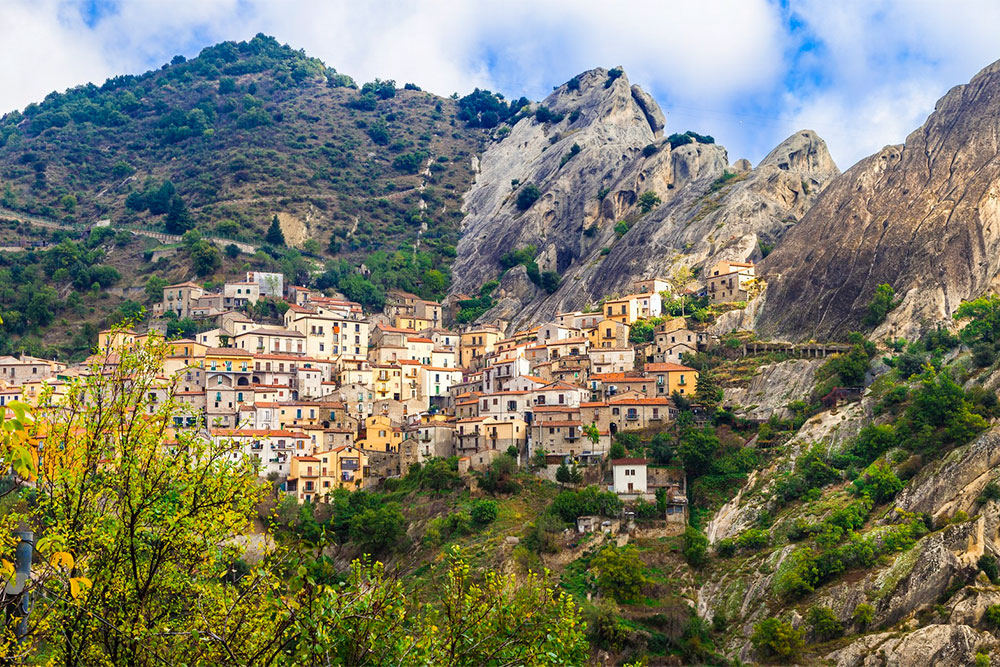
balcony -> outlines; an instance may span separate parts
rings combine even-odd
[[[639,417],[637,414],[627,414],[624,418],[628,421],[638,421]]]

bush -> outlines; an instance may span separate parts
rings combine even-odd
[[[473,522],[482,526],[492,523],[497,518],[499,511],[499,507],[496,501],[485,499],[480,499],[473,503],[470,514]]]
[[[872,605],[866,603],[862,603],[857,606],[853,614],[853,622],[861,628],[866,628],[874,619],[874,615],[875,611]]]
[[[660,198],[654,191],[644,191],[638,199],[638,204],[640,209],[643,214],[648,213],[654,208],[662,203]]]
[[[548,510],[567,523],[575,522],[578,517],[587,515],[616,516],[621,512],[622,503],[618,496],[612,492],[602,491],[596,486],[591,486],[579,491],[563,491],[556,496]]]
[[[1000,581],[1000,570],[996,557],[991,554],[985,553],[977,560],[977,565],[982,572],[987,576],[991,583],[996,584]]]
[[[643,148],[642,153],[643,157],[647,158],[651,156],[656,153],[658,149],[656,145],[651,143],[647,145]]]
[[[986,367],[992,365],[995,359],[995,350],[993,345],[988,343],[978,343],[972,347],[973,362],[979,367]]]
[[[690,566],[697,568],[701,567],[707,560],[708,540],[706,536],[700,531],[689,525],[685,530],[683,538],[683,555]]]
[[[868,326],[875,327],[885,321],[887,314],[898,304],[895,300],[895,292],[891,286],[887,284],[879,284],[876,289],[873,297],[867,308],[867,312],[863,322]]]
[[[760,529],[749,529],[738,536],[735,541],[735,546],[741,550],[753,551],[761,549],[767,546],[769,542],[769,535],[768,531]]]
[[[990,605],[986,610],[983,618],[985,623],[989,626],[995,628],[1000,628],[1000,605]]]
[[[731,538],[724,538],[717,543],[716,548],[716,552],[719,556],[728,558],[735,554],[737,546],[735,540]]]
[[[754,631],[751,638],[752,646],[765,657],[775,657],[785,660],[794,660],[804,646],[804,631],[795,629],[789,622],[773,618],[768,618],[754,625]]]
[[[516,198],[516,204],[517,208],[523,211],[531,207],[541,196],[541,192],[536,185],[530,183],[521,187]]]
[[[350,539],[371,554],[377,554],[396,548],[406,534],[406,521],[397,503],[389,503],[378,509],[367,509],[352,518],[350,524]]]
[[[624,647],[633,633],[628,626],[622,621],[619,610],[616,604],[609,600],[599,600],[597,604],[587,610],[585,616],[587,623],[588,636],[595,645],[605,650],[616,651]]]
[[[889,466],[884,462],[876,462],[869,466],[865,471],[862,477],[854,481],[854,489],[857,494],[869,496],[878,505],[891,499],[903,488],[903,484]]]
[[[843,626],[832,610],[828,607],[820,606],[815,606],[809,609],[807,619],[814,636],[822,640],[826,640],[834,638],[843,633]]]
[[[602,548],[590,562],[590,570],[595,576],[595,583],[600,593],[609,595],[618,602],[627,602],[637,600],[647,580],[645,575],[646,566],[639,556],[636,548],[632,544],[621,547],[612,544]]]
[[[623,70],[619,67],[616,67],[608,71],[608,76],[604,84],[604,88],[609,88],[614,82],[616,80],[624,74]]]

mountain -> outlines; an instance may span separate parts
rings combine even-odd
[[[948,320],[962,300],[973,298],[1000,286],[1000,106],[1000,61],[985,68],[967,84],[954,87],[937,104],[925,123],[907,137],[903,145],[889,146],[864,159],[832,182],[817,202],[762,265],[769,286],[758,328],[763,334],[799,338],[838,336],[858,327],[877,285],[888,282],[902,301],[875,335],[912,335],[940,320]]]
[[[395,271],[407,289],[421,290],[422,271],[435,267],[446,269],[458,240],[461,196],[471,182],[471,163],[481,140],[478,130],[454,122],[456,101],[431,95],[410,84],[397,88],[394,81],[373,81],[359,88],[350,77],[261,34],[246,42],[226,42],[207,48],[189,62],[180,56],[162,68],[137,76],[117,76],[99,86],[91,84],[48,95],[43,101],[0,119],[0,203],[7,210],[83,225],[107,217],[116,229],[170,226],[167,212],[175,195],[189,211],[192,224],[202,232],[260,243],[276,214],[289,245],[321,258],[345,258],[356,266],[377,251],[421,250],[420,269]],[[427,286],[427,296],[441,295],[440,286]]]
[[[452,293],[475,294],[483,284],[502,275],[504,255],[514,249],[533,249],[539,272],[553,271],[563,278],[558,289],[542,289],[519,268],[504,273],[496,295],[497,306],[486,315],[525,323],[542,320],[561,310],[578,309],[625,288],[633,279],[669,275],[681,266],[701,268],[717,260],[758,258],[794,225],[838,171],[821,138],[806,130],[789,137],[753,169],[745,159],[730,165],[727,152],[710,137],[691,132],[664,137],[664,116],[654,100],[619,70],[597,69],[575,76],[539,104],[545,112],[521,118],[503,138],[487,146],[479,160],[475,182],[465,197],[466,217],[454,267]],[[538,188],[538,199],[525,208],[518,195],[529,187]]]

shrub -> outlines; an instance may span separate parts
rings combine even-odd
[[[689,525],[685,530],[683,538],[683,554],[689,565],[696,568],[700,567],[707,561],[708,540],[706,536],[700,531]]]
[[[854,482],[854,488],[856,493],[869,496],[877,504],[890,500],[903,488],[903,484],[891,469],[885,462],[876,462],[869,466],[865,471],[862,477]]]
[[[984,367],[989,366],[994,362],[995,356],[995,351],[993,345],[988,343],[978,343],[972,347],[973,360],[977,367]]]
[[[613,544],[603,547],[590,562],[590,570],[595,576],[595,584],[601,593],[609,595],[619,602],[627,602],[635,600],[640,596],[642,588],[646,582],[646,566],[640,558],[637,549],[631,545],[620,547]]]
[[[807,619],[814,636],[822,640],[831,639],[838,636],[843,633],[843,626],[835,614],[829,607],[819,606],[815,606],[809,609]]]
[[[355,515],[350,522],[350,539],[363,548],[367,553],[376,554],[396,548],[406,534],[406,521],[402,514],[400,507],[397,503],[389,503],[377,509],[369,508]]]
[[[497,518],[499,511],[499,507],[496,501],[485,499],[480,499],[473,503],[470,514],[474,523],[481,525],[486,525],[493,522]]]
[[[875,608],[866,602],[863,602],[854,608],[854,613],[853,618],[855,623],[861,628],[867,628],[875,618]]]
[[[648,213],[654,208],[662,203],[660,198],[654,191],[644,191],[638,199],[638,204],[640,209],[643,214]]]
[[[737,548],[750,551],[754,550],[758,550],[767,546],[769,542],[769,534],[766,530],[758,529],[749,529],[738,536],[735,541]]]
[[[990,667],[991,663],[991,658],[989,654],[982,649],[976,652],[974,660],[975,667]]]
[[[536,120],[540,123],[557,123],[563,120],[564,116],[560,113],[553,112],[545,106],[540,106],[536,109],[535,116]]]
[[[647,158],[651,156],[656,153],[658,149],[656,145],[651,143],[645,146],[642,151],[642,155]]]
[[[996,557],[991,554],[985,553],[977,560],[977,565],[982,572],[987,576],[991,583],[996,584],[1000,581],[1000,569],[998,565]]]
[[[986,624],[994,628],[1000,628],[1000,605],[990,605],[985,611],[983,619]]]
[[[798,655],[804,645],[804,631],[794,629],[789,622],[780,620],[776,618],[768,618],[754,625],[754,631],[751,638],[751,642],[755,649],[766,657],[775,657],[787,660],[792,660]]]
[[[731,538],[724,538],[717,543],[716,548],[716,553],[722,557],[729,557],[735,554],[737,546],[735,540]]]
[[[624,647],[630,638],[632,633],[630,629],[622,620],[617,605],[611,600],[601,599],[595,605],[587,610],[585,616],[587,623],[588,636],[595,645],[605,650],[616,651]]]
[[[892,287],[887,284],[881,284],[876,287],[874,295],[867,307],[867,312],[863,322],[868,326],[875,327],[885,321],[887,314],[898,304],[895,300],[895,293]]]
[[[608,76],[604,84],[604,88],[609,88],[614,82],[624,74],[623,70],[619,67],[616,67],[608,71]]]
[[[516,204],[517,208],[523,211],[531,207],[541,196],[541,192],[536,185],[530,183],[521,187],[516,198]]]

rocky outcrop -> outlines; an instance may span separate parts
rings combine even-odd
[[[762,366],[745,387],[724,388],[724,405],[734,406],[740,416],[755,419],[767,419],[776,414],[783,419],[791,415],[786,407],[790,402],[807,399],[815,385],[815,372],[826,361],[822,359],[794,359],[783,362]]]
[[[452,293],[471,293],[501,273],[500,257],[511,249],[536,246],[539,271],[556,271],[563,281],[552,295],[539,290],[501,301],[485,318],[511,319],[515,326],[545,319],[562,310],[577,309],[616,292],[625,292],[632,280],[654,276],[667,277],[680,266],[700,267],[720,259],[760,258],[762,245],[773,245],[804,213],[837,172],[822,140],[809,130],[794,134],[751,170],[745,160],[731,167],[725,149],[717,144],[694,142],[673,147],[662,136],[665,119],[653,98],[622,76],[609,81],[607,70],[594,69],[575,78],[579,86],[562,85],[540,104],[564,117],[558,123],[539,122],[534,115],[521,119],[505,138],[490,145],[481,156],[476,181],[465,197],[466,218],[453,271]],[[539,188],[542,195],[524,212],[516,206],[517,190],[529,183]],[[647,212],[641,211],[640,197],[649,191],[660,201]],[[622,221],[630,228],[620,238],[615,226]]]
[[[994,427],[984,432],[971,443],[952,451],[941,459],[926,465],[896,498],[896,505],[905,511],[927,513],[938,521],[950,519],[960,511],[972,516],[979,507],[978,498],[986,484],[997,477],[997,467],[1000,463],[1000,428]],[[991,517],[994,512],[985,512]]]
[[[903,301],[875,333],[879,337],[904,335],[910,338],[932,323],[950,318],[961,301],[1000,287],[1000,105],[1000,62],[981,70],[968,84],[953,88],[939,102],[922,127],[910,134],[902,146],[889,146],[856,164],[827,187],[820,199],[760,267],[768,282],[768,300],[758,326],[763,333],[798,338],[830,338],[858,328],[867,304],[879,283],[890,283]]]
[[[998,642],[991,634],[979,631],[964,625],[942,625],[938,624],[923,627],[907,633],[890,632],[863,636],[842,649],[826,654],[825,659],[840,667],[924,667],[931,665],[946,667],[960,667],[975,664],[975,654],[981,650],[988,651],[997,646]]]

